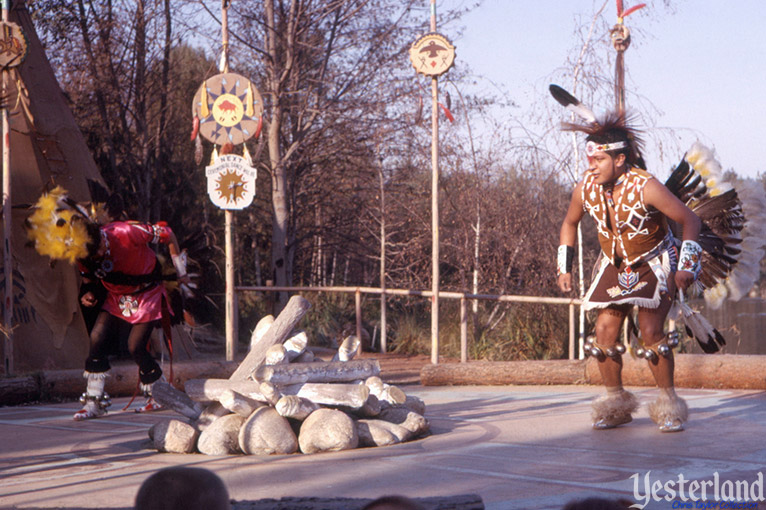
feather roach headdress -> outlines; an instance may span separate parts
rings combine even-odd
[[[553,84],[549,86],[549,91],[557,102],[583,119],[586,123],[562,123],[562,129],[566,131],[575,131],[585,133],[586,137],[588,155],[596,151],[605,151],[615,155],[624,152],[628,165],[645,167],[641,155],[643,148],[643,141],[640,135],[640,131],[631,126],[633,120],[621,112],[609,112],[599,118],[590,109],[561,87]]]
[[[79,259],[87,257],[95,241],[92,234],[94,223],[88,210],[67,196],[66,190],[58,186],[52,190],[42,195],[33,208],[34,212],[26,221],[27,236],[39,254],[49,257],[54,260],[65,260],[72,263]]]

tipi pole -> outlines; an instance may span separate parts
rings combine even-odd
[[[5,286],[4,293],[4,312],[3,317],[4,339],[4,368],[6,374],[12,374],[14,370],[13,355],[12,327],[13,307],[13,283],[11,243],[12,223],[10,149],[10,134],[8,110],[5,106],[1,108],[2,124],[3,195],[3,255]],[[4,23],[9,21],[10,0],[2,0],[2,19]],[[2,98],[6,95],[6,88],[7,73],[2,71]]]

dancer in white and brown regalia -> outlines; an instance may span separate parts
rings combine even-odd
[[[586,212],[595,220],[602,254],[594,280],[585,298],[584,309],[598,309],[595,330],[596,339],[589,348],[597,348],[599,369],[607,392],[593,403],[593,427],[597,429],[611,428],[630,422],[638,404],[634,395],[623,388],[621,376],[623,346],[617,342],[623,321],[634,306],[638,306],[638,325],[645,350],[654,353],[649,359],[649,367],[660,390],[659,398],[650,406],[650,415],[663,432],[681,431],[688,415],[686,403],[674,390],[674,361],[663,324],[672,305],[677,288],[685,291],[695,280],[700,270],[701,246],[697,243],[702,222],[687,206],[659,181],[639,166],[639,140],[634,132],[625,125],[624,116],[615,114],[584,127],[572,127],[588,132],[586,148],[589,166],[583,180],[576,185],[568,211],[561,227],[558,260],[558,285],[563,292],[573,290],[571,264],[578,224]],[[676,250],[676,241],[668,225],[668,219],[679,226],[683,236],[679,254]]]
[[[665,317],[682,320],[688,337],[695,339],[705,353],[717,353],[725,343],[724,338],[701,314],[684,303],[684,294],[703,295],[708,308],[717,309],[725,299],[737,300],[746,295],[760,276],[760,265],[766,245],[766,194],[761,186],[745,186],[738,192],[724,176],[721,166],[711,150],[697,142],[690,148],[664,185],[646,171],[640,154],[641,144],[636,132],[626,125],[624,114],[610,114],[600,120],[577,99],[556,85],[550,85],[550,92],[559,103],[585,120],[585,124],[565,124],[564,129],[587,133],[586,148],[589,165],[583,179],[575,187],[569,208],[561,228],[557,263],[559,288],[565,292],[572,292],[572,262],[577,226],[586,212],[595,220],[601,252],[593,281],[585,297],[583,308],[597,311],[595,338],[589,337],[584,348],[585,353],[596,357],[607,392],[593,402],[593,426],[597,429],[611,428],[630,422],[638,404],[635,397],[621,386],[622,355],[628,349],[618,341],[622,320],[637,307],[639,337],[632,340],[632,354],[647,361],[660,391],[659,397],[649,405],[649,414],[663,432],[682,431],[688,416],[687,404],[675,393],[673,348],[678,344],[678,334],[674,331],[664,334]]]

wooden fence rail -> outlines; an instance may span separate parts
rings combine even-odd
[[[460,330],[461,362],[467,362],[467,309],[469,300],[485,300],[518,303],[529,303],[559,305],[567,305],[569,309],[569,331],[568,354],[569,359],[577,359],[575,336],[575,307],[582,304],[581,299],[532,296],[503,295],[440,291],[438,293],[439,299],[460,299]],[[365,287],[322,286],[316,287],[237,286],[234,293],[245,292],[322,292],[353,293],[355,297],[356,321],[356,329],[357,337],[361,338],[362,321],[361,304],[361,294],[368,294],[398,296],[412,296],[430,298],[435,294],[431,291],[420,290]],[[381,331],[381,353],[386,351],[385,331]],[[235,300],[235,317],[238,317],[238,300]],[[431,360],[438,359],[438,353],[432,353]],[[235,339],[237,326],[235,325]]]

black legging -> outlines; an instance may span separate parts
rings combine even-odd
[[[90,353],[86,365],[86,370],[90,372],[106,372],[110,367],[108,356],[110,343],[116,340],[119,327],[124,320],[105,311],[101,311],[96,320],[90,335]],[[144,384],[151,384],[161,377],[162,373],[161,369],[148,350],[148,342],[153,329],[159,325],[159,320],[149,322],[132,324],[128,338],[128,350],[139,369],[139,379]]]

